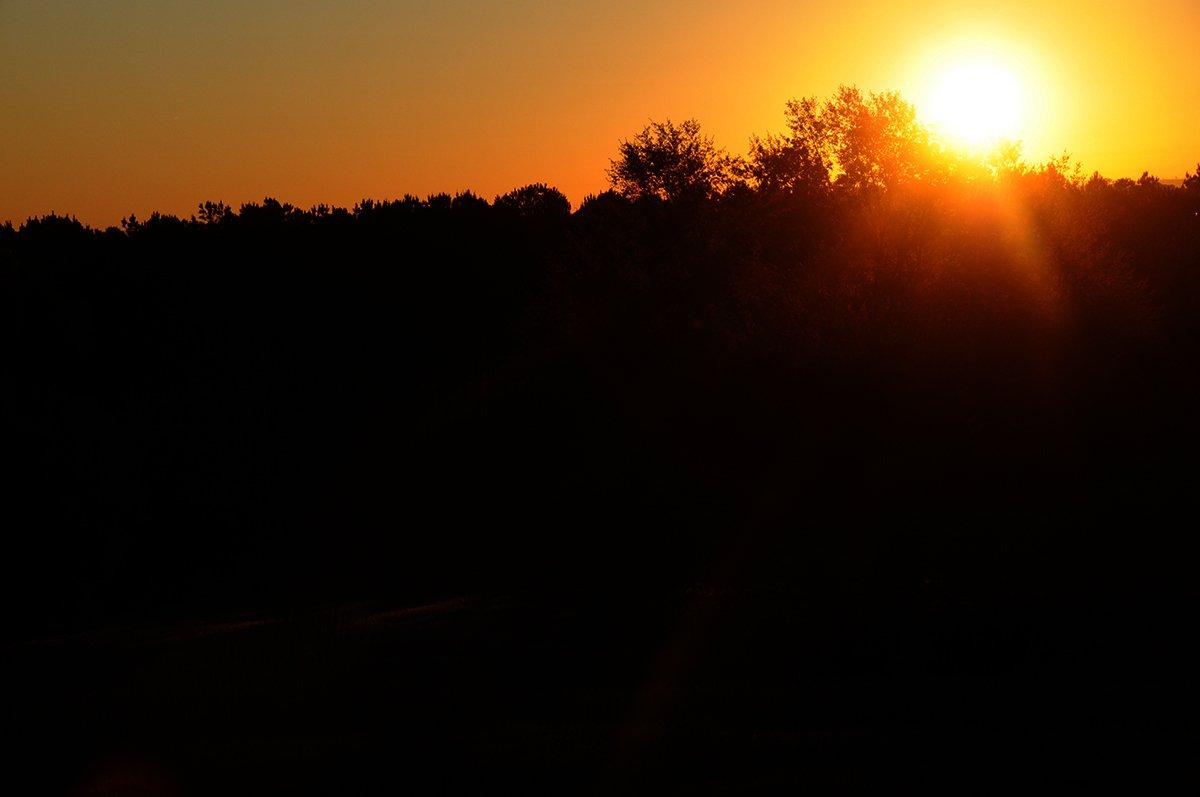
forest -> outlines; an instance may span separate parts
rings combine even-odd
[[[472,592],[562,590],[626,593],[725,582],[802,592],[903,594],[924,589],[999,595],[1007,590],[1192,590],[1182,570],[1195,547],[1179,518],[1193,489],[1200,327],[1200,167],[1181,184],[1084,175],[1068,156],[1029,166],[1011,144],[983,159],[941,148],[900,97],[843,87],[833,98],[789,101],[786,132],[751,138],[748,155],[733,158],[690,121],[654,123],[621,144],[608,171],[612,189],[572,207],[557,189],[536,183],[488,201],[469,192],[305,209],[270,199],[237,208],[207,201],[189,219],[157,214],[100,231],[58,214],[0,228],[0,292],[5,298],[5,455],[9,460],[9,634],[31,635],[125,619],[252,607],[273,610],[366,596],[417,598]]]
[[[832,794],[953,778],[1025,789],[1039,762],[1056,766],[1060,784],[1113,780],[1112,766],[1144,754],[1154,767],[1128,766],[1130,786],[1186,768],[1200,697],[1195,687],[1195,461],[1200,429],[1200,167],[1182,181],[1090,177],[1067,155],[1030,165],[1015,143],[971,155],[943,145],[899,95],[843,88],[830,98],[789,101],[784,132],[752,137],[744,156],[720,148],[694,120],[653,122],[618,145],[607,171],[610,189],[579,204],[542,182],[488,200],[469,192],[303,209],[270,198],[236,208],[210,200],[187,218],[158,214],[98,230],[60,214],[0,227],[5,497],[6,714],[23,733],[22,762],[46,788],[98,793],[374,793],[427,782],[436,794],[512,788],[587,793],[772,792],[801,785]]]

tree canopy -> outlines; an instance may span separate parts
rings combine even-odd
[[[666,200],[690,200],[710,198],[722,192],[734,179],[734,160],[722,149],[715,145],[712,138],[704,135],[697,120],[689,119],[677,125],[668,119],[664,122],[651,122],[633,138],[620,142],[618,157],[611,162],[607,173],[614,189],[629,198],[654,197]]]

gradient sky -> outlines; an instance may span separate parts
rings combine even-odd
[[[1180,177],[1200,161],[1200,0],[943,2],[815,0],[811,2],[472,0],[0,0],[0,223],[54,210],[100,226],[153,210],[188,215],[205,199],[238,204],[270,195],[302,206],[470,188],[487,197],[536,180],[557,185],[574,201],[605,187],[604,170],[618,143],[651,119],[696,117],[723,145],[742,153],[749,133],[781,129],[783,102],[791,96],[829,95],[842,82],[873,90],[898,89],[919,107],[939,75],[958,60],[984,57],[1016,72],[1029,95],[1023,138],[1028,159],[1069,151],[1089,170],[1122,177],[1148,170],[1165,178]]]

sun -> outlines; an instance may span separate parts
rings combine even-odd
[[[932,128],[953,143],[972,149],[979,149],[992,146],[1003,140],[1014,140],[1020,136],[1025,100],[1025,92],[1014,74],[1001,66],[984,63],[963,63],[943,73],[934,85],[925,112]]]

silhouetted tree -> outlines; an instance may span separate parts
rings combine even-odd
[[[1012,180],[1027,172],[1028,168],[1022,159],[1022,144],[1018,141],[1005,140],[997,144],[988,155],[987,164],[996,180],[1002,182]]]
[[[709,137],[702,134],[699,123],[692,118],[677,125],[669,120],[661,123],[652,122],[631,139],[620,142],[618,158],[611,161],[607,174],[614,189],[629,198],[654,197],[666,200],[692,200],[709,198],[719,194],[733,182],[735,161]]]
[[[1185,190],[1191,192],[1200,193],[1200,163],[1198,163],[1196,173],[1186,173],[1182,185]]]
[[[469,190],[464,192],[457,194],[452,201],[452,208],[456,211],[468,213],[478,213],[486,211],[490,206],[486,199],[481,198]]]
[[[627,197],[613,190],[609,190],[596,194],[588,194],[581,203],[577,213],[586,212],[590,213],[597,212],[602,213],[611,208],[617,208],[621,210],[628,208],[630,204]]]
[[[534,183],[497,197],[493,203],[496,208],[513,212],[522,217],[532,219],[547,219],[564,218],[570,215],[571,208],[569,200],[558,190],[542,183]]]
[[[207,201],[200,204],[198,210],[197,217],[200,223],[205,224],[217,224],[230,217],[232,211],[231,207],[222,202],[215,202]]]
[[[824,137],[828,158],[835,164],[837,185],[857,190],[894,187],[902,183],[926,179],[937,166],[927,130],[917,121],[915,108],[901,98],[898,92],[871,93],[865,96],[854,86],[841,86],[833,98],[826,103],[820,114],[818,128]]]
[[[1187,173],[1181,187],[1182,189],[1189,198],[1196,217],[1200,218],[1200,164],[1199,162],[1195,173]]]
[[[829,133],[818,102],[814,97],[788,101],[785,111],[788,133],[781,135],[752,136],[744,172],[755,187],[762,191],[790,193],[822,193],[828,189],[831,169],[831,143],[828,139]]]
[[[425,201],[425,206],[429,209],[434,211],[445,212],[450,211],[453,207],[454,198],[448,193],[443,192],[429,195]]]

